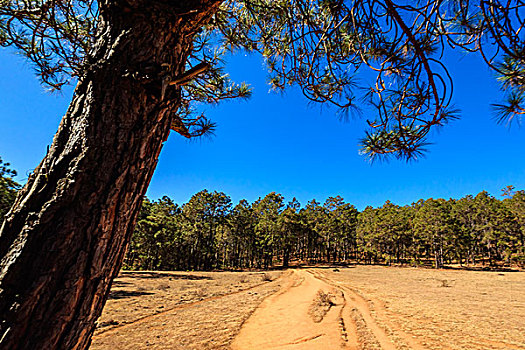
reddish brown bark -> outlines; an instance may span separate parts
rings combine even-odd
[[[19,195],[0,232],[0,349],[84,349],[88,347],[94,328],[108,295],[111,282],[120,268],[139,208],[180,101],[180,88],[170,85],[163,94],[163,71],[170,66],[172,77],[182,74],[196,32],[216,9],[218,1],[132,1],[100,1],[101,18],[97,40],[88,59],[89,67],[77,85],[73,100],[61,124],[48,153]]]

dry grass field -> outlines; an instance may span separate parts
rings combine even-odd
[[[525,349],[525,272],[480,272],[460,270],[433,270],[409,268],[391,268],[375,266],[358,266],[354,268],[341,269],[338,273],[331,270],[314,271],[339,286],[343,287],[349,299],[364,300],[373,319],[387,334],[397,349],[456,349],[460,350],[489,349]],[[379,349],[376,339],[371,335],[361,312],[353,311],[359,338],[364,349]]]
[[[258,272],[123,272],[116,281],[93,341],[92,349],[258,349],[422,349],[525,349],[525,272],[479,272],[459,270],[440,270],[370,266],[357,266],[346,268],[313,268],[264,273]],[[312,307],[319,303],[319,293],[334,295],[333,301],[323,306],[322,316],[312,314]]]
[[[132,272],[122,272],[114,282],[110,296],[96,330],[91,349],[220,349],[227,348],[232,339],[239,331],[241,325],[265,297],[280,290],[280,272]]]

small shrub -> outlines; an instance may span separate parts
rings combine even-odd
[[[268,282],[273,280],[272,276],[270,275],[272,274],[267,273],[263,273],[262,278],[263,281],[268,281]]]
[[[202,288],[200,288],[195,291],[195,294],[197,298],[202,300],[203,299],[207,296],[206,290],[205,292]]]
[[[446,287],[444,288],[452,287],[451,282],[452,282],[454,281],[450,281],[448,280],[444,279],[439,281],[441,282],[440,288],[441,287]]]
[[[321,322],[332,306],[336,306],[335,297],[333,294],[329,293],[319,290],[313,302],[310,307],[309,312],[310,316],[312,317],[313,321],[317,323]]]
[[[170,288],[170,285],[166,284],[160,284],[157,289],[160,290],[166,290]]]

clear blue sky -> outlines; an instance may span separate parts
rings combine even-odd
[[[525,189],[525,129],[514,125],[511,129],[496,124],[492,117],[490,103],[498,102],[502,96],[494,77],[476,56],[453,56],[446,61],[454,80],[454,104],[462,110],[461,119],[433,134],[427,157],[416,162],[392,161],[372,164],[358,154],[358,140],[363,136],[364,122],[358,119],[342,123],[335,117],[335,109],[308,104],[299,92],[293,89],[282,95],[269,91],[260,57],[240,54],[230,58],[228,69],[235,81],[251,83],[255,91],[251,100],[228,102],[216,107],[206,107],[208,115],[219,124],[214,138],[189,141],[173,132],[163,149],[157,169],[147,194],[154,199],[167,195],[180,203],[186,202],[195,193],[203,189],[222,191],[229,195],[235,203],[244,198],[251,202],[273,191],[282,193],[288,201],[295,197],[304,205],[313,197],[322,203],[329,196],[340,195],[361,210],[367,205],[380,206],[387,200],[402,205],[424,198],[456,198],[486,190],[497,197],[504,186],[513,184],[518,189]],[[29,63],[5,50],[0,50],[0,156],[19,172],[18,181],[24,182],[29,171],[37,166],[54,134],[71,98],[72,86],[57,95],[48,93],[40,86]]]

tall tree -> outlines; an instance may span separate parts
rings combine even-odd
[[[471,194],[456,201],[454,206],[453,213],[454,219],[456,220],[458,227],[458,235],[462,238],[459,240],[465,244],[463,245],[456,246],[459,251],[460,259],[465,256],[468,264],[476,264],[476,255],[479,249],[480,241],[476,229],[476,208],[473,197]]]
[[[10,164],[3,162],[0,156],[0,223],[3,222],[4,215],[5,215],[12,205],[15,199],[17,191],[19,188],[19,184],[12,178],[17,175],[16,171],[9,168]]]
[[[323,232],[324,228],[327,224],[327,214],[325,209],[314,199],[308,202],[303,212],[307,228],[306,232],[307,248],[307,254],[311,261],[314,262],[321,260],[325,252],[326,242],[324,239]]]
[[[510,212],[502,205],[502,203],[485,191],[481,191],[474,199],[475,206],[476,210],[474,218],[474,229],[478,236],[482,255],[488,259],[490,265],[494,264],[495,260],[500,260],[502,253],[512,244],[508,240],[509,236],[508,231],[517,231],[516,222],[511,222]]]
[[[327,220],[326,224],[323,228],[323,235],[325,238],[328,258],[334,261],[341,260],[346,260],[350,248],[355,246],[355,230],[357,222],[357,209],[353,206],[351,204],[345,203],[343,198],[339,196],[327,198],[324,204],[324,208],[327,214]]]
[[[442,199],[435,200],[431,198],[423,202],[415,214],[414,221],[414,231],[426,244],[426,251],[434,257],[435,268],[442,268],[444,265],[444,258],[449,237],[454,229],[450,212],[450,208],[447,202]]]
[[[363,260],[369,264],[377,260],[378,250],[377,237],[379,217],[378,213],[380,209],[376,209],[368,205],[358,216],[358,221],[356,233],[357,233],[357,245],[359,253],[358,260]]]
[[[157,201],[151,202],[146,199],[143,203],[127,253],[124,267],[132,269],[161,270],[171,270],[185,268],[179,264],[180,260],[187,261],[187,257],[180,258],[184,253],[181,228],[181,208],[166,196]]]
[[[259,267],[261,266],[268,267],[272,265],[273,258],[276,251],[280,231],[279,222],[279,218],[283,205],[283,196],[274,192],[271,192],[263,198],[255,201],[252,207],[257,221],[255,227],[255,233]]]
[[[525,191],[521,190],[512,194],[512,197],[504,199],[504,205],[512,212],[518,225],[518,227],[514,234],[515,246],[513,250],[513,258],[517,261],[520,266],[525,266]]]
[[[185,221],[185,229],[186,233],[192,236],[192,248],[189,256],[194,259],[191,268],[205,270],[209,270],[216,266],[217,262],[216,255],[216,250],[217,246],[216,242],[218,229],[220,225],[224,224],[231,209],[231,199],[225,194],[221,192],[210,192],[203,190],[192,196],[189,202],[184,205],[182,211]]]
[[[211,102],[249,94],[246,87],[229,84],[218,66],[220,60],[210,43],[223,43],[222,48],[241,48],[262,53],[266,57],[274,87],[280,89],[289,84],[299,84],[307,97],[316,102],[333,102],[344,113],[355,108],[356,94],[354,73],[368,66],[377,74],[365,97],[379,112],[363,141],[363,152],[373,156],[388,154],[411,158],[419,154],[431,129],[445,124],[456,116],[450,105],[451,82],[439,56],[446,45],[480,53],[490,67],[496,71],[508,92],[508,102],[495,106],[504,122],[518,119],[523,113],[524,87],[523,32],[524,20],[520,13],[525,5],[520,1],[419,1],[414,5],[396,4],[391,0],[374,1],[302,0],[188,0],[175,2],[134,0],[39,0],[35,1],[1,0],[0,5],[0,45],[15,47],[33,61],[43,83],[58,89],[73,75],[78,81],[73,99],[47,154],[21,191],[0,232],[0,343],[9,349],[86,348],[109,291],[109,287],[121,264],[143,197],[170,128],[187,137],[201,135],[212,128],[207,119],[193,112],[194,101]]]
[[[279,223],[280,228],[279,243],[279,247],[282,253],[282,261],[283,267],[288,267],[289,265],[291,255],[298,239],[303,230],[303,226],[299,212],[300,208],[300,204],[295,197],[292,200],[281,213]]]

